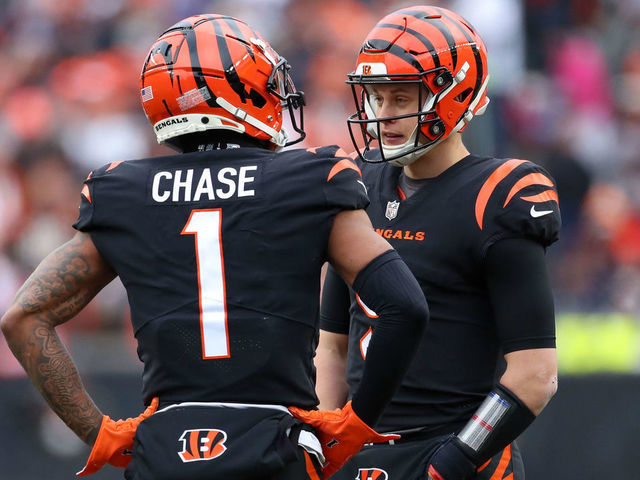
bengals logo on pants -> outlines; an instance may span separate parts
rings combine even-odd
[[[360,468],[356,480],[388,480],[388,476],[387,472],[381,469],[375,468]]]
[[[178,453],[183,462],[203,461],[213,459],[223,454],[228,449],[224,444],[227,438],[226,432],[215,429],[195,429],[193,430],[185,430],[179,439],[182,443],[182,451]]]

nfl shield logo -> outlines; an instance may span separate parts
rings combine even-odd
[[[399,201],[389,201],[386,208],[385,217],[390,220],[392,220],[397,216],[398,210],[400,203]]]

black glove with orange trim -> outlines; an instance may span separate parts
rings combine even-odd
[[[453,434],[438,448],[431,458],[427,471],[427,480],[467,480],[473,477],[476,473],[476,466],[465,452],[461,443]]]
[[[326,461],[322,470],[323,475],[326,480],[343,466],[346,462],[366,444],[384,442],[400,438],[400,435],[384,434],[379,434],[362,421],[352,409],[351,400],[341,409],[337,409],[332,411],[320,410],[307,411],[296,407],[289,407],[290,412],[298,419],[314,427],[320,441]]]
[[[97,437],[85,466],[77,475],[83,476],[95,473],[108,463],[119,468],[125,468],[131,462],[131,450],[133,446],[135,433],[139,424],[145,419],[154,414],[158,407],[159,399],[156,397],[141,415],[135,418],[129,418],[125,420],[114,421],[109,416],[104,415],[102,421]]]

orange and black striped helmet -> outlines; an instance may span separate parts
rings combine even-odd
[[[359,54],[355,71],[348,75],[347,83],[352,86],[357,112],[349,117],[348,122],[352,140],[360,156],[366,161],[377,162],[386,161],[399,166],[409,164],[454,132],[462,131],[474,116],[483,113],[489,101],[486,93],[488,78],[486,48],[481,38],[471,24],[457,14],[444,8],[428,6],[412,6],[395,11],[381,19],[367,36]],[[374,107],[369,102],[369,86],[391,82],[414,83],[423,86],[420,90],[426,94],[421,98],[415,112],[416,128],[412,137],[403,145],[387,146],[380,141],[380,154],[371,154],[372,141],[380,138],[380,122],[407,116],[376,118]],[[360,147],[355,134],[359,130],[364,141],[364,148]]]
[[[288,73],[290,67],[284,58],[278,55],[258,32],[245,23],[232,17],[213,14],[203,14],[186,18],[166,30],[151,47],[141,72],[141,101],[145,112],[155,131],[159,143],[170,144],[183,135],[210,130],[223,130],[244,134],[279,148],[296,143],[304,138],[302,109],[304,104],[304,92],[297,91]],[[290,142],[283,124],[283,108],[289,110],[292,127],[299,137]]]

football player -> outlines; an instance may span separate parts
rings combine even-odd
[[[337,468],[363,444],[396,437],[376,434],[371,427],[392,395],[417,348],[428,314],[427,304],[415,278],[386,240],[375,233],[364,209],[369,202],[359,169],[338,147],[280,150],[303,139],[303,95],[290,80],[288,63],[250,26],[232,17],[211,14],[188,17],[165,31],[151,47],[141,73],[141,102],[160,143],[173,147],[179,155],[111,163],[93,171],[83,184],[76,236],[45,258],[19,291],[1,324],[10,347],[50,406],[92,450],[81,475],[94,473],[107,463],[125,468],[126,479],[314,479]],[[136,418],[114,421],[100,411],[83,386],[73,362],[56,333],[56,327],[69,320],[118,275],[127,291],[139,356],[144,365],[143,398],[148,410]],[[309,421],[317,430],[293,417],[287,407],[313,409],[317,404],[313,358],[317,342],[321,268],[327,259],[380,316],[359,391],[347,406]],[[282,125],[287,114],[297,137],[290,139]]]
[[[487,53],[480,35],[468,21],[443,7],[413,6],[388,14],[369,32],[359,54],[355,71],[348,76],[358,110],[347,120],[371,201],[366,210],[376,231],[393,245],[419,281],[430,305],[431,321],[408,373],[376,426],[382,432],[402,434],[402,439],[365,447],[334,477],[346,480],[428,478],[432,480],[495,479],[524,479],[523,464],[515,439],[533,422],[557,389],[554,306],[545,261],[545,251],[557,238],[561,222],[555,182],[544,169],[527,160],[491,158],[470,154],[460,136],[474,116],[482,114],[487,106]],[[380,319],[378,310],[354,290],[349,293],[336,271],[328,272],[322,299],[320,344],[317,359],[320,406],[328,409],[340,406],[357,391]]]

